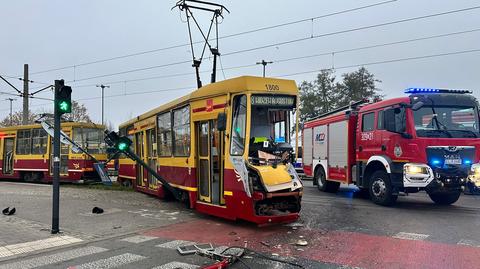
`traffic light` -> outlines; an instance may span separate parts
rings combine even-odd
[[[119,151],[123,152],[127,150],[130,146],[132,143],[132,142],[129,138],[125,137],[120,137],[118,141],[115,146]]]
[[[105,136],[105,141],[109,146],[113,147],[119,151],[122,152],[126,152],[130,147],[132,143],[132,142],[128,137],[124,136],[119,136],[116,132],[112,131],[111,132],[107,131],[105,131],[106,137]]]
[[[69,113],[71,113],[72,109],[71,96],[72,89],[68,86],[62,86],[58,91],[57,95],[55,99],[55,107],[60,114]]]

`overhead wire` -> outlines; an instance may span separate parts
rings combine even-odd
[[[449,56],[454,55],[472,53],[476,53],[480,52],[480,49],[470,49],[472,50],[467,50],[451,52],[435,54],[417,56],[378,61],[369,62],[357,64],[340,66],[335,67],[335,69],[345,69],[365,66],[385,64],[399,62],[432,58]],[[174,91],[181,90],[194,89],[193,85],[192,87],[171,88],[167,89],[154,90],[148,91],[127,93],[112,95],[105,96],[104,98],[108,98],[124,96],[129,96],[145,94],[152,93]],[[331,70],[331,68],[325,68],[321,69],[318,69],[287,74],[280,75],[276,75],[276,77],[288,77],[298,75],[320,72],[326,70]],[[101,99],[101,97],[90,97],[88,98],[82,98],[76,99],[77,101],[92,100]],[[52,104],[50,103],[43,103],[45,104],[31,105],[34,106],[42,106]],[[6,111],[5,109],[0,111]]]
[[[414,21],[419,20],[451,14],[473,10],[480,9],[480,6],[475,6],[473,7],[465,8],[443,12],[420,16],[397,20],[388,22],[353,28],[321,34],[315,35],[308,37],[301,38],[279,42],[255,47],[246,49],[239,50],[227,53],[222,54],[222,56],[228,56],[243,53],[264,49],[273,47],[295,43],[324,37],[353,32],[376,28],[396,24]],[[186,60],[182,61],[146,67],[111,73],[77,79],[76,78],[75,82],[82,81],[111,76],[136,72],[160,68],[164,67],[168,67],[181,64],[190,63],[190,60]]]
[[[279,63],[311,58],[330,55],[369,49],[402,44],[421,41],[451,36],[471,33],[480,31],[480,28],[473,29],[467,30],[427,36],[409,39],[390,42],[358,47],[338,50],[294,57],[273,60],[274,63]],[[190,72],[186,72],[184,73],[180,73],[148,77],[135,79],[123,80],[104,82],[104,84],[115,84],[133,82],[156,79],[171,78],[173,77],[188,76],[193,74]],[[228,67],[224,68],[220,58],[220,64],[224,77],[226,77],[224,71],[225,70],[229,70],[238,69],[257,66],[255,64],[251,64]],[[90,87],[96,86],[99,83],[91,83],[93,84],[76,85],[75,88]],[[207,73],[212,71],[202,71],[199,73]]]
[[[398,0],[389,0],[358,7],[335,12],[304,19],[263,27],[245,31],[223,36],[217,38],[220,39],[224,39],[244,35],[266,30],[282,27],[308,21],[315,20],[332,16],[338,15],[370,8],[386,4],[392,3]],[[133,53],[107,58],[71,65],[43,70],[35,72],[29,73],[32,75],[56,71],[72,68],[89,65],[111,61],[126,58],[168,50],[188,46],[192,45],[189,42],[184,44],[174,45],[166,47]],[[205,41],[200,41],[192,42],[195,44],[203,43]]]
[[[340,66],[336,66],[335,69],[345,69],[358,67],[375,65],[392,63],[397,62],[407,61],[423,59],[441,57],[461,54],[474,53],[480,52],[480,49],[474,49],[470,50],[466,50],[445,53],[425,55],[412,57],[400,58],[395,59],[378,61],[370,62],[359,64]],[[275,77],[286,77],[305,74],[311,73],[315,73],[327,70],[331,70],[331,68],[325,68],[321,69],[318,69],[307,71],[293,73],[282,75],[278,75]]]

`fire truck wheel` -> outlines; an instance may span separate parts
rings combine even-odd
[[[333,193],[338,191],[340,184],[339,182],[328,181],[326,178],[325,172],[324,172],[323,168],[319,167],[315,172],[314,180],[315,180],[317,187],[320,191],[329,192]]]
[[[461,194],[460,190],[456,192],[445,192],[429,193],[429,195],[432,201],[439,205],[450,205],[456,202],[459,198]]]
[[[392,188],[389,176],[385,171],[377,171],[372,174],[370,179],[369,190],[371,200],[375,203],[386,206],[394,204],[397,200],[397,196],[392,195]]]

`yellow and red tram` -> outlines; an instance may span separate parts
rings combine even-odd
[[[51,182],[53,177],[53,140],[43,128],[40,124],[0,128],[0,178],[12,180],[20,180],[38,182]],[[93,166],[93,160],[84,153],[72,151],[70,146],[61,143],[61,155],[60,178],[61,182],[69,182],[100,181],[99,177]],[[107,158],[103,136],[104,126],[88,123],[66,122],[61,124],[62,130],[67,136],[85,149],[90,154],[100,161],[105,161]]]
[[[293,154],[291,132],[293,126],[298,125],[297,121],[293,115],[298,115],[297,106],[298,89],[294,81],[279,79],[244,76],[207,85],[188,94],[139,116],[121,125],[119,129],[122,135],[129,134],[133,139],[132,150],[154,169],[174,187],[182,191],[190,206],[201,212],[233,220],[242,219],[259,224],[277,223],[295,221],[299,216],[303,187],[292,162]],[[119,163],[119,178],[125,180],[133,178],[134,189],[164,198],[167,192],[157,180],[144,169],[130,161],[122,158]]]

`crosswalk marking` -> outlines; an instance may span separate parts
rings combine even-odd
[[[121,266],[128,264],[145,259],[146,257],[139,255],[128,253],[127,253],[119,255],[110,257],[111,258],[102,259],[88,263],[83,264],[81,265],[70,267],[72,269],[104,269],[113,268]]]
[[[393,236],[394,238],[410,240],[424,240],[430,236],[425,234],[410,233],[404,232],[400,232]]]
[[[69,236],[56,236],[45,239],[16,244],[8,245],[0,247],[0,257],[7,257],[19,254],[27,253],[35,251],[40,250],[61,246],[77,243],[83,241],[81,239]]]
[[[195,242],[180,240],[173,240],[175,241],[171,241],[161,244],[155,246],[157,247],[171,249],[175,249],[180,246],[190,245],[192,244],[196,244]]]
[[[29,269],[38,267],[66,261],[90,255],[100,253],[109,250],[104,248],[91,246],[92,247],[84,247],[71,250],[51,255],[39,257],[12,263],[8,264],[0,265],[0,269],[15,269],[20,268],[25,269]]]
[[[122,241],[128,242],[130,243],[134,243],[136,244],[145,242],[151,240],[159,238],[157,237],[148,236],[142,235],[137,235],[135,236],[129,237],[119,240]]]
[[[462,239],[456,244],[458,245],[462,245],[476,247],[480,247],[480,242],[473,240],[466,239]]]
[[[178,262],[171,262],[166,264],[152,268],[153,269],[179,269],[177,268],[186,269],[194,269],[199,268],[199,266],[186,263]]]

